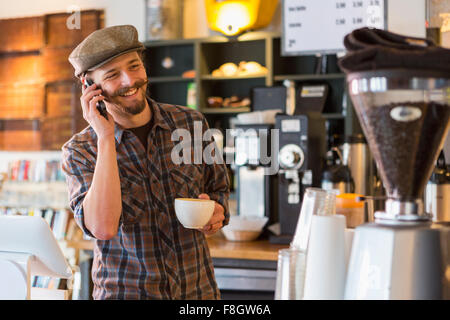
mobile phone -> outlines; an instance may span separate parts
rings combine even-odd
[[[104,118],[105,116],[105,119],[108,119],[107,114],[106,107],[104,101],[98,101],[97,104],[97,109]],[[94,84],[92,80],[85,77],[83,83],[86,88]]]

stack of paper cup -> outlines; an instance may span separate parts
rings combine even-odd
[[[314,215],[335,215],[335,194],[319,188],[310,188],[307,188],[303,198],[302,205],[298,222],[291,246],[292,247],[307,252],[311,225],[311,217]]]
[[[275,300],[301,300],[303,297],[304,282],[306,262],[306,252],[292,248],[279,250],[276,285],[275,296]]]
[[[346,271],[346,261],[345,234],[346,222],[345,217],[341,215],[327,216],[319,216],[312,216],[309,244],[307,255],[304,294],[304,299],[340,300],[344,298]]]

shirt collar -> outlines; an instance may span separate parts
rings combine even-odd
[[[162,114],[162,108],[158,103],[153,100],[149,98],[147,101],[152,113],[153,120],[153,124],[154,128],[157,126],[161,127],[161,128],[169,130],[173,129],[172,126],[167,122],[171,120],[169,118],[168,120],[166,113]],[[120,124],[116,123],[115,124],[115,138],[118,144],[120,144],[125,130]]]

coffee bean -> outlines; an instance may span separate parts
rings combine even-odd
[[[450,106],[432,102],[428,103],[422,102],[404,102],[378,106],[355,106],[362,126],[367,139],[388,196],[403,201],[410,201],[422,197],[423,191],[432,171],[434,162],[447,132],[449,128]]]

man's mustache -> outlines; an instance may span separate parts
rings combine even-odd
[[[109,98],[113,98],[124,94],[130,90],[135,88],[138,89],[142,87],[148,83],[148,81],[147,79],[143,79],[141,80],[137,80],[133,86],[128,87],[124,87],[117,90],[108,96]]]

